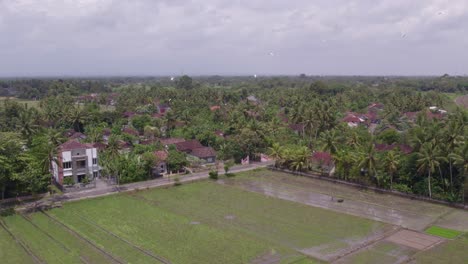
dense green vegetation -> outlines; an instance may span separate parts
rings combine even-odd
[[[310,161],[312,151],[324,151],[330,154],[335,165],[334,177],[355,182],[456,202],[463,201],[468,162],[467,127],[468,119],[466,110],[456,108],[451,97],[446,93],[466,93],[468,82],[467,78],[446,76],[429,78],[379,77],[279,77],[265,78],[216,76],[195,78],[184,76],[172,82],[167,78],[126,78],[85,80],[77,79],[53,80],[3,80],[0,86],[9,93],[13,91],[21,98],[40,98],[39,107],[32,107],[14,100],[2,100],[0,111],[0,187],[5,197],[45,191],[48,185],[49,163],[54,157],[56,147],[64,141],[63,132],[68,129],[87,134],[87,142],[103,142],[107,144],[100,161],[106,175],[116,176],[120,183],[145,180],[151,177],[149,170],[157,161],[149,154],[163,148],[157,138],[176,137],[199,140],[203,145],[213,147],[217,152],[218,160],[232,160],[238,162],[247,156],[258,161],[260,153],[268,153],[278,161],[276,165],[298,171],[312,170],[325,173],[323,166]],[[189,163],[184,155],[172,149],[169,153],[168,163],[170,170],[178,170]],[[370,117],[353,129],[342,121],[349,111]],[[429,111],[430,106],[452,110],[444,115]],[[107,142],[102,136],[106,130],[112,132]],[[374,110],[368,107],[375,102],[382,106]],[[134,133],[128,133],[123,128],[131,129]],[[162,107],[171,107],[166,113]],[[125,155],[120,154],[125,147]]]

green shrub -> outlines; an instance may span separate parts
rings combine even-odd
[[[176,177],[174,180],[174,186],[178,186],[182,185],[182,181],[181,183],[179,177]]]
[[[84,185],[88,185],[90,182],[90,180],[88,176],[86,176],[82,179],[81,183]]]
[[[394,184],[393,186],[393,190],[398,191],[404,193],[406,193],[411,194],[412,192],[411,188],[404,184]]]
[[[69,176],[70,177],[64,177],[63,180],[63,185],[67,186],[74,185],[74,182],[73,177]]]
[[[210,171],[209,174],[209,178],[213,180],[217,180],[218,178],[218,172],[216,171]]]

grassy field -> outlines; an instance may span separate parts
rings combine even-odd
[[[12,97],[10,97],[9,99],[16,102],[23,104],[27,104],[29,108],[30,107],[39,108],[39,105],[40,101],[38,100],[28,100],[20,99]],[[0,105],[2,105],[4,100],[7,100],[8,98],[6,97],[0,97]]]
[[[303,255],[326,256],[339,252],[369,236],[384,230],[388,225],[377,222],[269,197],[206,181],[174,188],[149,190],[69,203],[65,204],[63,208],[49,211],[45,214],[37,213],[24,217],[19,215],[4,217],[3,220],[10,231],[30,249],[37,258],[48,263],[160,263],[168,260],[172,263],[270,263],[316,263],[321,261]],[[6,263],[26,263],[31,260],[23,249],[3,230],[0,239],[0,245],[7,245],[13,249],[5,254]]]
[[[6,230],[0,227],[0,259],[2,262],[13,263],[34,263],[32,258],[28,256],[26,252],[11,236]]]
[[[432,226],[427,229],[424,231],[428,234],[429,234],[449,239],[453,239],[462,234],[462,232],[454,230],[444,228],[436,226]]]

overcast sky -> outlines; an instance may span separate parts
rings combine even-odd
[[[194,75],[229,74],[295,74],[304,73],[314,75],[415,75],[468,74],[468,0],[221,0],[0,0],[0,76],[63,75],[178,75],[182,73]]]

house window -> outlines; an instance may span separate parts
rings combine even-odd
[[[97,163],[97,158],[93,158],[92,161],[93,165],[96,165]]]
[[[72,163],[70,162],[63,162],[63,169],[71,169],[72,167]]]
[[[97,178],[98,176],[98,172],[96,171],[94,172],[93,173],[93,178]]]
[[[86,166],[86,161],[82,160],[84,161],[77,161],[77,167],[80,168],[85,168]]]

